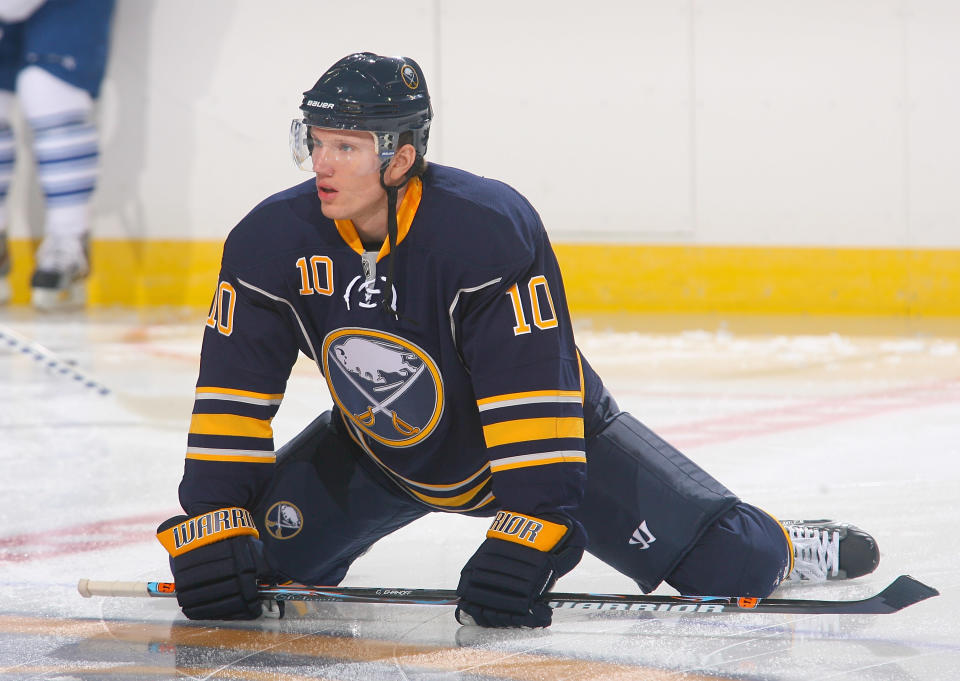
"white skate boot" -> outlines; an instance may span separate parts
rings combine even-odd
[[[36,267],[31,280],[33,306],[39,310],[46,311],[69,309],[83,306],[86,301],[86,289],[85,280],[89,273],[88,241],[86,235],[78,237],[57,237],[49,236],[44,239],[36,254]]]
[[[875,538],[854,525],[830,520],[780,520],[789,534],[793,545],[794,567],[788,578],[788,582],[820,582],[839,579],[852,579],[873,572],[879,563],[879,552]]]

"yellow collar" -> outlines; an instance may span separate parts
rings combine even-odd
[[[409,181],[403,198],[397,209],[397,219],[398,227],[397,244],[401,243],[409,231],[411,225],[418,208],[422,195],[422,183],[419,177],[414,177]],[[365,250],[357,231],[351,220],[335,220],[336,228],[343,239],[357,254],[363,254]],[[389,239],[385,239],[377,256],[377,262],[390,252]]]

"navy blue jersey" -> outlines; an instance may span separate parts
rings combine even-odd
[[[298,351],[314,360],[328,383],[335,411],[363,455],[421,503],[436,510],[488,515],[501,508],[533,514],[562,512],[579,504],[585,479],[583,367],[575,345],[559,268],[538,214],[525,199],[508,185],[431,163],[421,180],[411,180],[398,209],[398,242],[395,255],[385,242],[378,253],[367,253],[352,223],[324,217],[313,179],[266,199],[239,223],[225,242],[220,281],[207,324],[180,499],[190,515],[225,506],[252,507],[272,472],[275,455],[270,422],[280,404]],[[388,263],[393,257],[393,281],[388,291]]]

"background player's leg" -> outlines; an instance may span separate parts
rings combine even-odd
[[[351,563],[379,539],[424,515],[428,511],[390,483],[360,465],[355,446],[331,421],[331,413],[327,412],[316,419],[301,433],[278,451],[278,461],[273,481],[254,514],[265,546],[268,561],[283,577],[304,583],[335,585],[343,579]]]
[[[16,144],[10,120],[14,97],[13,92],[0,88],[0,305],[7,303],[11,296],[11,289],[8,279],[11,266],[7,235],[8,221],[8,216],[6,203],[14,168]]]
[[[44,237],[36,256],[37,262],[31,283],[34,305],[43,310],[63,304],[81,304],[86,299],[82,283],[89,273],[88,244],[90,202],[98,174],[99,147],[97,130],[92,121],[93,100],[87,92],[60,79],[43,69],[32,65],[21,72],[17,81],[17,91],[26,117],[33,131],[33,144],[38,177],[46,202]]]
[[[8,277],[11,267],[11,262],[7,235],[8,229],[7,196],[13,175],[16,147],[14,133],[10,123],[13,113],[16,76],[22,65],[22,27],[18,25],[1,24],[0,29],[2,33],[0,40],[0,305],[9,301],[12,292]]]
[[[85,299],[84,280],[89,270],[88,242],[90,201],[98,177],[99,141],[93,118],[93,102],[98,97],[106,67],[110,27],[114,6],[113,0],[72,0],[68,2],[45,2],[23,25],[23,50],[31,65],[23,69],[18,77],[17,90],[23,110],[34,132],[34,147],[40,183],[46,199],[44,240],[37,254],[37,266],[32,282],[34,304],[41,308],[82,303]]]

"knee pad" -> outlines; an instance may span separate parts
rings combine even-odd
[[[588,468],[584,500],[572,515],[584,525],[589,537],[588,552],[634,580],[646,593],[654,590],[710,526],[739,501],[734,493],[628,413],[622,412],[586,445]]]
[[[785,579],[790,568],[791,552],[783,529],[773,517],[752,505],[740,502],[711,525],[665,581],[685,595],[739,596],[766,597]]]
[[[16,85],[17,95],[24,115],[33,128],[47,118],[53,121],[60,120],[89,120],[93,110],[93,100],[90,94],[85,90],[70,84],[38,66],[28,66],[18,73]]]

